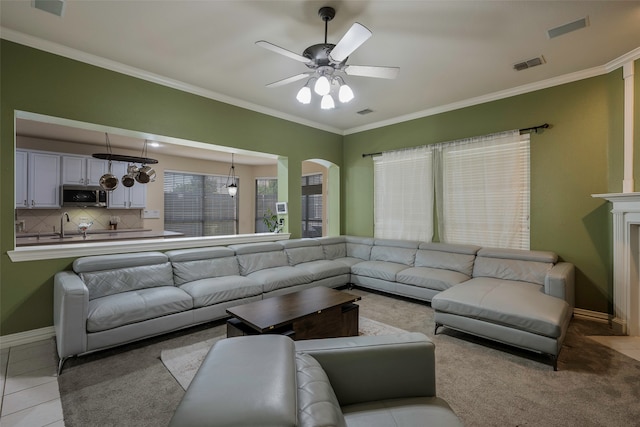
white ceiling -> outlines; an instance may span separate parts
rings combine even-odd
[[[167,82],[220,100],[343,134],[421,115],[429,111],[527,87],[606,65],[640,47],[640,1],[377,1],[298,1],[190,1],[67,1],[62,18],[33,8],[30,0],[1,0],[0,5],[2,37],[80,58],[112,68]],[[306,71],[305,65],[256,46],[255,41],[265,40],[297,53],[311,45],[324,42],[324,25],[316,11],[325,4],[336,8],[336,17],[329,24],[328,42],[335,44],[355,20],[369,28],[374,35],[350,56],[347,64],[398,66],[401,70],[397,80],[347,77],[356,96],[354,100],[331,111],[320,110],[318,100],[304,107],[294,97],[305,80],[277,88],[265,88],[266,84]],[[588,16],[588,27],[551,39],[547,35],[547,30],[573,21]],[[541,55],[545,58],[545,65],[517,72],[512,65]],[[370,115],[360,115],[355,112],[367,108],[374,110]]]

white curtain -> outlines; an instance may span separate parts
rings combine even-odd
[[[434,151],[438,224],[439,237],[441,242],[474,244],[483,246],[522,249],[529,249],[529,203],[530,197],[529,134],[520,135],[518,130],[514,131],[457,141],[436,146]]]
[[[433,182],[432,149],[426,146],[386,152],[374,159],[374,236],[378,238],[386,238],[431,241],[433,234],[433,203],[434,197]]]

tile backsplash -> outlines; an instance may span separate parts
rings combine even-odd
[[[110,219],[115,216],[119,217],[117,229],[139,229],[144,228],[144,222],[141,215],[142,211],[138,209],[113,209],[91,208],[67,208],[65,209],[16,209],[16,221],[24,221],[24,232],[29,233],[48,233],[53,232],[55,226],[55,232],[59,232],[61,215],[66,211],[69,215],[70,222],[64,221],[64,227],[66,232],[70,232],[77,231],[78,224],[82,222],[94,222],[90,230],[104,230],[109,229]]]

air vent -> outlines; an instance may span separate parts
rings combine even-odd
[[[514,70],[519,71],[525,70],[526,69],[544,64],[546,62],[543,56],[538,57],[534,58],[516,64],[513,66]]]
[[[31,6],[33,7],[58,16],[60,17],[63,15],[65,4],[64,0],[31,0]]]
[[[357,114],[364,115],[368,114],[373,112],[374,111],[368,108],[361,110],[357,112]]]
[[[588,16],[577,20],[554,28],[548,30],[547,33],[550,39],[587,27],[589,25],[589,21]]]

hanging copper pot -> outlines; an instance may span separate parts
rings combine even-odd
[[[154,169],[149,166],[143,165],[144,166],[139,169],[138,173],[135,178],[139,183],[145,184],[150,182],[154,182],[156,177],[156,173]]]

